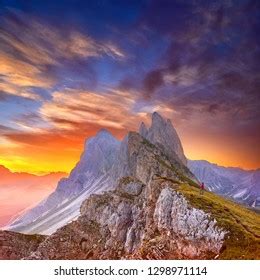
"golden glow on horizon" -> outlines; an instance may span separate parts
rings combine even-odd
[[[0,164],[3,165],[14,172],[26,172],[39,175],[46,174],[52,172],[64,172],[69,173],[79,160],[83,149],[83,140],[79,142],[71,148],[71,143],[65,141],[63,144],[59,139],[59,144],[60,148],[57,147],[57,143],[52,146],[48,143],[48,148],[44,149],[38,147],[32,149],[31,147],[25,146],[19,149],[15,149],[13,154],[8,153],[3,156],[1,152]],[[230,144],[232,147],[232,143],[226,143],[226,146],[204,139],[204,141],[197,137],[193,137],[192,142],[189,141],[190,138],[182,138],[185,154],[189,159],[196,160],[204,159],[222,166],[231,167],[240,167],[246,169],[258,169],[258,161],[253,162],[251,158],[241,151],[239,154],[235,151],[230,149]],[[219,147],[221,147],[221,151],[220,153]],[[1,145],[0,147],[0,153],[1,151]]]
[[[25,172],[33,174],[40,175],[49,173],[54,172],[64,172],[68,173],[73,168],[80,157],[81,152],[83,149],[83,142],[77,142],[72,140],[68,141],[64,139],[59,138],[51,143],[47,143],[45,147],[41,145],[37,146],[23,145],[23,144],[7,147],[0,144],[0,165],[3,165],[9,169],[13,172]]]
[[[2,165],[9,169],[10,171],[15,172],[24,172],[37,175],[42,175],[51,173],[56,172],[62,172],[69,173],[73,168],[77,162],[79,158],[75,156],[75,158],[61,160],[53,162],[54,161],[47,162],[48,158],[46,158],[46,162],[39,165],[39,164],[36,160],[32,159],[29,160],[31,161],[19,159],[0,159],[0,165]]]
[[[238,167],[247,170],[253,170],[259,168],[259,157],[252,158],[251,153],[239,146],[241,143],[230,140],[224,139],[214,139],[205,135],[203,139],[198,135],[194,135],[191,142],[190,137],[182,137],[185,154],[189,159],[194,160],[206,160],[213,163],[226,167]]]

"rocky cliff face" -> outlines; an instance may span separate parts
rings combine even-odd
[[[28,235],[18,235],[14,237],[24,249],[22,254],[15,253],[15,258],[36,259],[202,259],[217,258],[229,244],[230,250],[223,254],[225,258],[231,257],[240,258],[240,250],[246,246],[248,253],[243,256],[255,257],[253,251],[257,246],[259,237],[257,227],[253,222],[259,218],[243,209],[239,209],[231,203],[207,192],[203,196],[199,194],[195,177],[187,167],[181,145],[170,122],[162,119],[158,114],[154,114],[151,127],[147,129],[143,123],[140,128],[140,133],[130,132],[121,143],[116,142],[104,131],[95,139],[88,140],[87,152],[82,155],[81,160],[71,174],[65,185],[59,185],[56,194],[60,191],[69,194],[74,193],[74,187],[80,192],[68,200],[58,205],[52,210],[37,218],[36,223],[32,222],[32,229],[39,232],[48,230],[52,234],[44,238],[39,242],[30,242],[26,245],[24,240],[28,240]],[[247,220],[247,225],[242,224],[239,218],[242,213]],[[12,238],[12,233],[5,233],[5,236]],[[0,243],[0,253],[2,249],[4,243]],[[8,258],[8,254],[4,252],[3,257]],[[14,245],[11,241],[9,249]],[[109,143],[110,147],[105,146]]]
[[[37,250],[30,255],[28,259],[120,259],[124,258],[131,259],[198,259],[211,258],[218,254],[222,246],[226,232],[217,223],[210,215],[191,206],[182,194],[178,192],[178,185],[174,181],[155,176],[146,184],[133,177],[123,177],[115,190],[99,195],[93,195],[82,204],[80,218],[60,229],[40,244]]]
[[[181,162],[177,156],[173,156],[173,153],[170,157],[165,151],[165,148],[161,148],[160,145],[156,145],[152,143],[138,133],[134,132],[130,132],[124,139],[121,144],[118,155],[117,159],[113,167],[112,173],[114,178],[119,178],[127,176],[131,176],[135,177],[144,183],[148,183],[149,180],[152,175],[160,174],[161,176],[173,178],[180,181],[184,181],[187,179],[192,179],[196,180],[195,176],[191,173],[189,169]]]

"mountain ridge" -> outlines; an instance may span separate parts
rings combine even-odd
[[[253,172],[260,171],[260,168],[252,169],[246,169],[242,167],[236,166],[223,165],[203,159],[188,159],[188,161],[194,161],[203,163],[208,164],[215,165],[213,166],[224,168],[232,169],[240,171],[249,172]]]
[[[67,176],[68,174],[68,173],[60,171],[56,171],[42,174],[36,174],[28,172],[24,172],[24,171],[22,172],[12,171],[7,167],[4,165],[0,164],[0,172],[1,176],[3,171],[6,174],[20,175],[26,175],[36,177],[42,177],[46,176],[59,174],[63,176]]]
[[[168,156],[176,159],[176,157],[185,165],[187,165],[187,160],[184,154],[183,148],[181,142],[177,133],[170,120],[162,117],[155,111],[152,115],[152,120],[151,125],[148,129],[142,122],[139,129],[139,134],[145,138],[150,142],[155,145],[159,146],[164,149],[164,151]]]

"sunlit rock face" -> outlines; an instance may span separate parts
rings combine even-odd
[[[172,235],[183,236],[185,240],[187,240],[189,245],[181,248],[182,252],[194,257],[198,256],[203,251],[210,251],[218,253],[223,244],[224,237],[227,232],[218,227],[216,220],[211,219],[210,215],[201,210],[191,207],[187,201],[182,195],[168,187],[166,187],[161,192],[156,204],[154,215],[154,219],[160,232],[166,231],[168,235]]]
[[[37,250],[26,258],[33,259],[122,259],[126,258],[133,259],[166,259],[170,258],[183,259],[195,258],[202,259],[217,255],[222,247],[226,231],[220,227],[210,215],[201,210],[192,207],[182,194],[177,191],[181,183],[189,183],[194,175],[177,159],[168,157],[159,146],[153,144],[136,132],[130,132],[121,143],[115,163],[111,170],[111,177],[118,182],[115,188],[101,194],[93,194],[82,203],[80,209],[80,215],[78,219],[59,229],[40,244]]]
[[[48,233],[40,242],[32,243],[32,247],[26,247],[24,242],[26,235],[16,235],[17,242],[21,242],[21,246],[25,246],[24,253],[19,257],[26,259],[211,259],[218,258],[226,249],[227,243],[232,233],[235,240],[237,233],[233,227],[242,228],[240,222],[232,212],[234,206],[227,208],[222,200],[206,191],[204,195],[200,194],[196,178],[186,165],[186,161],[177,135],[170,122],[166,121],[157,114],[152,114],[152,126],[148,129],[141,123],[140,132],[129,132],[120,144],[109,132],[103,130],[94,138],[89,139],[79,162],[68,178],[60,182],[55,192],[50,196],[43,203],[32,210],[36,218],[24,227],[24,231]],[[225,219],[219,218],[218,214],[222,209],[225,213]],[[43,205],[44,212],[39,216],[35,211],[40,209]],[[243,235],[254,234],[243,227],[246,232],[240,231]],[[227,216],[229,221],[226,225]]]
[[[182,175],[186,176],[192,179],[196,179],[190,171],[179,159],[175,154],[168,155],[165,151],[166,147],[160,145],[154,144],[136,132],[130,132],[123,140],[120,146],[117,158],[113,167],[112,172],[114,179],[119,178],[127,176],[133,176],[145,183],[147,183],[153,174],[159,174],[166,177],[170,177],[181,180]]]

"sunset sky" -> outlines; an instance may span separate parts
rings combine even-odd
[[[24,171],[37,174],[59,171],[69,172],[78,160],[82,151],[85,139],[93,135],[104,126],[120,139],[130,130],[136,130],[142,120],[149,124],[149,114],[156,111],[171,119],[181,138],[186,156],[191,159],[204,159],[226,166],[238,166],[247,169],[260,168],[260,48],[260,12],[259,1],[230,0],[226,1],[179,0],[124,1],[104,0],[82,1],[75,0],[53,1],[0,0],[0,163],[13,171]]]

